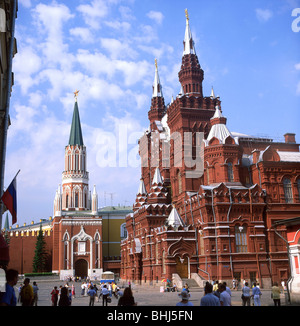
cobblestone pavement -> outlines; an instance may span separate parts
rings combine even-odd
[[[141,286],[132,284],[133,294],[138,306],[174,306],[181,300],[178,296],[179,292],[166,292],[160,293],[160,286]],[[30,284],[34,281],[36,281],[39,288],[38,297],[38,306],[51,306],[51,296],[50,294],[54,286],[60,287],[60,285],[64,286],[65,282],[58,279],[44,279],[32,278]],[[89,306],[89,296],[81,296],[81,282],[69,282],[70,287],[73,283],[75,286],[75,297],[72,301],[72,306]],[[194,306],[199,306],[201,298],[204,294],[202,289],[192,289],[190,293],[192,298],[190,300]],[[262,289],[261,304],[263,306],[274,306],[273,301],[271,298],[271,291]],[[241,290],[236,291],[232,290],[232,306],[242,306],[241,295]],[[288,305],[285,298],[287,294],[282,294],[281,303],[282,306]],[[113,295],[112,302],[108,306],[117,306],[118,301]],[[102,298],[99,302],[95,298],[95,306],[102,306]],[[18,282],[16,288],[19,286],[20,282]],[[17,288],[16,290],[16,294],[18,297]]]

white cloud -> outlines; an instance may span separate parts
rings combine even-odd
[[[14,60],[13,65],[16,83],[20,85],[23,94],[25,95],[31,86],[37,83],[33,77],[41,68],[41,59],[31,47],[21,47]]]
[[[267,9],[258,9],[260,8],[256,9],[256,16],[259,21],[261,21],[265,22],[269,20],[273,15],[273,12],[271,10]]]
[[[162,13],[157,11],[151,11],[147,13],[147,16],[151,19],[155,21],[156,23],[160,25],[162,22],[164,17]]]
[[[101,18],[104,18],[108,13],[108,7],[106,2],[102,0],[94,0],[89,4],[83,4],[78,6],[77,9],[83,15],[85,23],[89,26],[94,29],[98,29],[100,28],[100,24]]]
[[[114,59],[128,57],[132,59],[136,58],[139,54],[130,46],[129,42],[122,42],[117,39],[109,38],[101,38],[100,42],[101,42],[102,47],[107,50],[110,54],[111,58]]]
[[[90,30],[91,29],[80,27],[70,28],[70,34],[76,38],[79,42],[91,43],[94,42],[93,36]]]

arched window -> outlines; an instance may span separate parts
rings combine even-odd
[[[121,239],[123,239],[127,238],[127,234],[126,223],[123,223],[120,228],[120,233]]]
[[[66,208],[70,207],[68,206],[69,202],[69,196],[67,193],[66,198]]]
[[[298,195],[298,199],[300,203],[300,179],[298,179],[297,182]]]
[[[78,208],[78,193],[75,193],[75,208]]]
[[[248,252],[247,247],[247,230],[245,226],[236,226],[235,229],[235,239],[236,251],[237,253],[244,252]]]
[[[285,177],[283,180],[283,185],[285,201],[287,203],[292,203],[293,201],[292,187],[291,180],[289,178]]]
[[[228,178],[228,182],[233,182],[234,180],[233,171],[233,167],[231,162],[228,162],[227,166]]]

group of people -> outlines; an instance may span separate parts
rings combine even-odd
[[[5,291],[0,293],[0,306],[16,306],[17,302],[21,302],[22,306],[37,306],[38,298],[38,291],[39,289],[36,282],[33,282],[33,285],[30,284],[30,279],[25,277],[23,284],[21,283],[18,289],[19,294],[17,299],[16,297],[14,287],[18,281],[18,270],[10,269],[6,271],[6,278]]]
[[[230,289],[225,282],[220,283],[217,281],[212,284],[210,282],[206,282],[204,289],[204,295],[200,301],[200,306],[231,306],[231,298],[232,294]],[[242,293],[241,297],[243,306],[250,306],[251,298],[253,299],[253,306],[261,306],[261,297],[262,293],[258,283],[254,282],[251,289],[248,285],[248,282],[245,282],[242,289]],[[193,306],[193,304],[190,300],[190,296],[188,288],[185,286],[182,291],[179,295],[181,297],[181,301],[176,304],[176,306]],[[281,306],[280,297],[281,291],[279,287],[277,281],[273,283],[271,295],[275,306]],[[236,289],[236,285],[232,289]]]

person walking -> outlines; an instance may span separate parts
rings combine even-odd
[[[94,306],[95,298],[97,294],[94,286],[91,286],[89,289],[87,294],[88,294],[90,298],[89,302],[89,306]]]
[[[218,297],[213,294],[213,286],[211,283],[207,282],[204,288],[204,291],[205,295],[201,298],[200,302],[200,306],[220,306],[220,301]]]
[[[248,286],[248,282],[245,282],[245,283],[242,289],[242,297],[241,295],[242,301],[242,305],[245,306],[250,306],[251,295],[250,294],[250,287]]]
[[[51,293],[51,298],[52,306],[57,306],[59,292],[56,285],[55,287],[54,285],[54,287]]]
[[[136,306],[137,304],[134,299],[131,288],[130,287],[126,287],[123,294],[119,299],[118,302],[118,306]]]
[[[104,307],[104,301],[106,306],[107,306],[108,300],[107,300],[109,296],[109,292],[106,285],[104,285],[102,289],[102,302]]]
[[[278,283],[276,282],[274,282],[274,284],[272,288],[272,291],[271,296],[273,300],[275,306],[281,306],[280,297],[281,292],[278,286]]]
[[[21,298],[22,306],[31,306],[33,301],[34,295],[32,286],[28,283],[30,283],[30,279],[29,278],[25,278],[24,280],[24,284],[21,290]]]
[[[38,291],[39,289],[36,282],[34,280],[33,285],[33,293],[34,295],[32,305],[37,306],[38,296]]]
[[[261,302],[260,298],[262,294],[259,287],[257,285],[255,281],[253,284],[252,293],[252,294],[254,301],[254,305],[257,306],[261,306]]]

